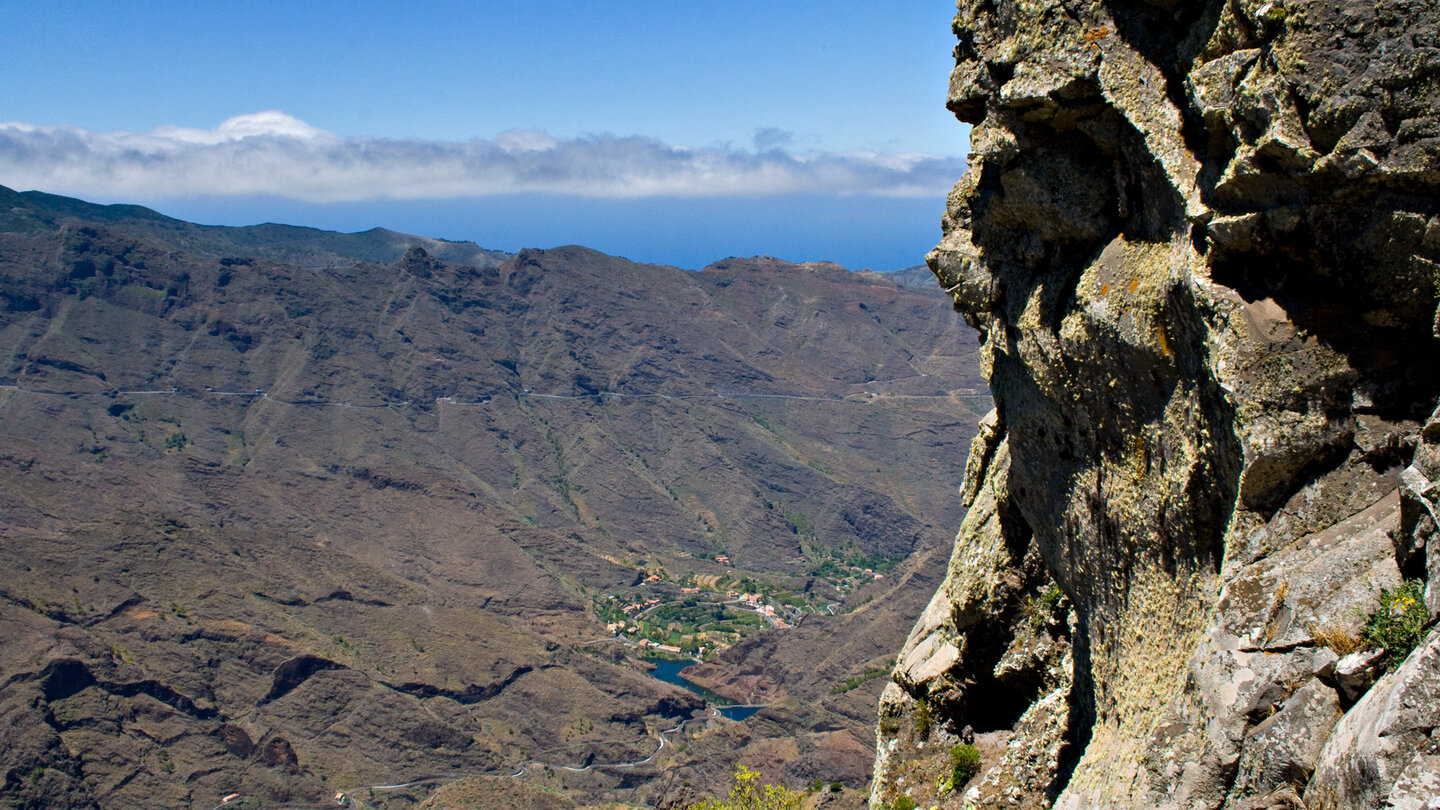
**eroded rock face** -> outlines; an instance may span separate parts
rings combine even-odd
[[[874,806],[906,793],[923,806],[1204,807],[1243,806],[1383,806],[1435,781],[1436,736],[1413,721],[1399,734],[1378,695],[1403,693],[1440,718],[1440,705],[1415,684],[1440,678],[1431,640],[1362,697],[1336,679],[1336,651],[1376,606],[1378,590],[1437,574],[1436,505],[1440,328],[1440,7],[1418,0],[1345,3],[1220,0],[1205,2],[960,0],[949,108],[974,127],[972,165],[952,192],[930,268],[984,340],[982,355],[998,407],[973,444],[964,493],[973,506],[959,534],[948,577],[908,641],[883,700]],[[934,755],[964,726],[1005,738],[970,785],[937,790],[947,764]],[[1440,610],[1437,583],[1429,582],[1428,608]]]

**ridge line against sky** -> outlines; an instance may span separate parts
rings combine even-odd
[[[440,0],[419,4],[374,0],[200,4],[157,0],[142,5],[99,0],[0,6],[0,116],[0,158],[0,185],[75,196],[101,203],[140,203],[175,217],[208,224],[241,225],[270,221],[352,231],[378,226],[508,250],[576,243],[643,261],[698,267],[729,255],[770,254],[797,261],[830,259],[855,268],[893,269],[918,263],[938,238],[945,194],[964,169],[967,133],[944,109],[952,47],[953,0],[786,0],[732,0],[722,3],[634,0],[606,5],[587,0]]]

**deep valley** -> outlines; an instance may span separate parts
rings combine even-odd
[[[720,791],[737,759],[794,788],[821,781],[863,791],[873,762],[873,710],[894,652],[939,582],[962,511],[955,493],[977,416],[990,408],[971,336],[926,271],[886,274],[763,258],[723,260],[699,272],[639,264],[574,246],[509,254],[379,230],[349,235],[280,226],[216,228],[175,221],[148,210],[0,189],[0,737],[7,755],[3,801],[22,807],[212,807],[232,792],[244,806],[324,806],[337,791],[393,808],[456,795],[486,806],[565,807],[614,801],[660,803],[682,791]],[[713,716],[699,696],[650,677],[644,657],[661,644],[707,660],[688,674],[727,699],[766,706],[744,723]],[[623,609],[658,588],[673,614],[632,633]]]

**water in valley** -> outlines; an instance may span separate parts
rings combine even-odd
[[[649,674],[658,679],[682,687],[703,697],[722,714],[733,720],[744,720],[756,713],[762,706],[738,705],[712,691],[687,680],[679,672],[694,662],[685,660],[649,659],[649,663],[656,666]]]

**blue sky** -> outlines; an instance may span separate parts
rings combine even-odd
[[[378,225],[505,249],[579,242],[635,259],[697,267],[723,256],[768,253],[794,260],[828,259],[882,270],[917,263],[935,239],[945,191],[962,170],[968,132],[943,109],[952,40],[948,0],[786,2],[432,2],[61,2],[0,7],[0,138],[0,184],[70,194],[102,202],[139,201],[174,216],[221,224],[281,221],[350,231]]]

